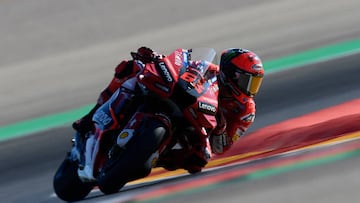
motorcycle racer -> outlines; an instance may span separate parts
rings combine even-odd
[[[219,107],[216,115],[217,121],[217,126],[211,134],[209,138],[212,154],[222,154],[229,150],[233,144],[244,134],[254,121],[256,112],[254,97],[259,91],[264,75],[264,71],[261,59],[253,52],[245,49],[231,48],[223,51],[221,55],[220,64],[220,74],[218,75],[219,85]],[[207,164],[206,153],[200,150],[190,155],[190,163],[184,162],[184,156],[187,152],[180,150],[173,150],[168,157],[164,157],[160,165],[169,170],[174,170],[180,168],[189,169],[193,171],[199,171]],[[192,155],[198,155],[195,157]]]
[[[217,127],[211,134],[209,138],[212,153],[217,154],[221,154],[227,151],[236,140],[245,133],[249,126],[253,123],[255,116],[255,103],[253,98],[257,93],[260,87],[264,73],[261,61],[257,55],[249,50],[241,49],[227,49],[221,53],[220,68],[220,74],[218,75],[219,85],[219,106],[217,114]],[[94,108],[85,116],[73,123],[73,127],[80,135],[84,135],[88,132],[94,131],[94,126],[92,118],[97,109],[108,100],[115,91],[123,85],[125,81],[135,76],[139,70],[133,64],[135,59],[142,61],[144,63],[151,63],[153,58],[161,55],[146,47],[140,47],[136,53],[131,53],[133,60],[123,60],[115,69],[115,73],[113,78],[109,84],[101,93]],[[205,142],[198,142],[200,146],[195,148],[195,151],[187,152],[179,150],[175,150],[171,152],[161,160],[160,159],[158,165],[170,170],[174,170],[180,168],[184,168],[189,171],[200,171],[207,163],[210,157],[206,150],[208,147]],[[198,64],[194,62],[190,64]]]
[[[255,53],[245,49],[227,49],[222,52],[220,61],[219,90],[219,110],[217,115],[218,121],[218,125],[217,127],[210,137],[212,152],[216,154],[221,154],[228,150],[234,142],[238,140],[244,134],[254,121],[256,111],[254,97],[258,92],[261,85],[264,74],[264,71],[262,63],[260,59]]]

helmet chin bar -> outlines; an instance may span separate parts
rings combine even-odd
[[[228,84],[228,86],[235,95],[240,96],[241,94],[241,92],[237,90],[239,89],[235,88],[232,84]]]
[[[220,88],[219,87],[221,96],[229,97],[233,97],[233,94],[237,95],[235,96],[240,96],[241,94],[241,92],[232,85],[231,82],[229,82],[222,77],[220,77],[220,86],[219,84]],[[219,73],[222,74],[224,73]],[[225,96],[224,94],[225,92]]]

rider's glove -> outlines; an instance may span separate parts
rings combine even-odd
[[[133,59],[138,60],[139,60],[144,63],[150,63],[156,60],[156,58],[162,57],[162,55],[161,55],[156,52],[155,52],[151,49],[147,47],[143,46],[143,47],[138,48],[137,52],[131,52]]]
[[[225,152],[231,146],[232,142],[231,138],[228,136],[227,135],[225,131],[223,132],[218,134],[214,134],[210,135],[210,143],[212,152],[216,154],[221,154]]]

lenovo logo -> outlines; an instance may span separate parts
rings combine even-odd
[[[173,82],[173,79],[168,69],[167,68],[166,64],[164,62],[160,62],[158,63],[160,70],[161,68],[162,74],[162,75],[166,80],[169,83]]]
[[[212,115],[216,113],[217,110],[216,107],[210,104],[205,103],[201,102],[199,102],[199,109],[205,111],[203,112],[208,113]]]

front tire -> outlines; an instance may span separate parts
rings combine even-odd
[[[93,187],[93,183],[85,183],[80,180],[77,173],[78,165],[74,162],[66,158],[62,163],[56,172],[53,179],[53,187],[56,194],[62,200],[70,202],[82,200],[83,199],[89,194]]]
[[[151,166],[145,164],[152,154],[156,152],[163,141],[167,133],[167,128],[165,124],[158,119],[150,118],[143,120],[139,127],[135,131],[135,135],[118,155],[112,158],[108,161],[99,175],[98,180],[99,188],[104,194],[109,194],[117,192],[128,182],[148,176],[151,171]]]

